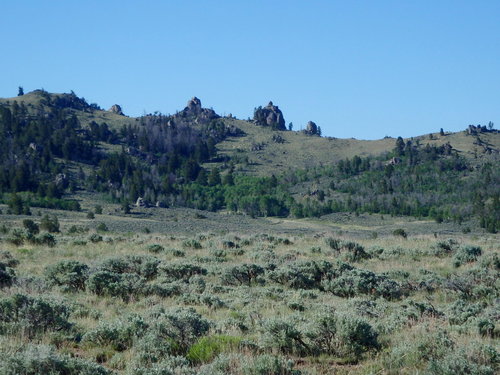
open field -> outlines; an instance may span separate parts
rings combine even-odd
[[[42,245],[28,239],[16,244],[11,243],[15,228],[22,228],[23,216],[3,215],[2,222],[9,230],[3,234],[1,261],[11,278],[4,277],[0,297],[0,330],[1,374],[14,374],[15,369],[54,363],[82,374],[395,374],[494,374],[499,368],[498,300],[499,296],[499,235],[478,232],[463,234],[460,226],[376,215],[332,215],[314,220],[268,218],[252,219],[243,215],[204,212],[185,209],[134,209],[131,215],[109,215],[115,206],[103,206],[103,214],[90,221],[83,213],[57,211],[61,232],[54,234],[55,246]],[[108,231],[95,231],[99,223],[104,223]],[[36,212],[30,219],[40,222]],[[42,210],[43,214],[56,211]]]

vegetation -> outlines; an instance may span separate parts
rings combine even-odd
[[[435,133],[432,140],[377,140],[377,152],[336,154],[322,164],[307,165],[308,156],[329,149],[374,144],[320,137],[320,127],[310,126],[311,133],[285,131],[282,113],[274,105],[255,109],[255,123],[220,117],[194,99],[176,115],[150,114],[135,119],[106,112],[72,93],[55,95],[41,91],[23,94],[14,101],[0,101],[1,160],[0,183],[0,374],[112,374],[116,375],[183,374],[277,375],[366,374],[492,374],[500,372],[498,312],[500,264],[499,244],[499,176],[495,130],[475,126],[466,134]],[[458,149],[472,143],[476,149]]]

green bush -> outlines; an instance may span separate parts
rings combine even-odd
[[[44,374],[51,375],[112,375],[111,371],[95,363],[89,362],[81,359],[59,354],[53,348],[43,345],[36,346],[29,344],[21,350],[17,350],[11,353],[4,352],[0,352],[0,374],[5,375],[40,375]]]
[[[33,220],[29,219],[24,219],[23,221],[23,225],[27,232],[31,235],[35,235],[39,233],[39,225],[34,222]]]
[[[53,285],[57,285],[62,287],[64,291],[74,292],[85,289],[85,283],[88,278],[89,268],[86,264],[76,261],[67,260],[69,261],[62,261],[56,264],[47,267],[45,271],[45,275],[48,281]]]
[[[454,267],[458,267],[466,263],[476,262],[477,258],[482,255],[482,249],[477,246],[463,246],[456,252],[453,258],[453,263]]]
[[[492,361],[485,358],[484,353],[476,353],[462,349],[457,351],[450,351],[447,355],[442,358],[432,358],[429,362],[425,374],[431,375],[455,375],[459,374],[476,375],[494,375],[498,373],[498,353],[496,353],[496,360]]]
[[[152,244],[147,247],[147,250],[152,253],[159,253],[164,251],[164,247],[158,244]]]
[[[189,349],[186,358],[192,362],[197,364],[210,362],[221,353],[223,353],[237,350],[243,338],[237,336],[219,335],[211,336],[202,337],[194,344]]]
[[[8,287],[12,286],[13,282],[15,281],[16,275],[14,269],[8,266],[6,263],[0,262],[0,288]]]
[[[198,338],[206,334],[210,327],[210,322],[197,313],[194,309],[179,308],[159,314],[157,318],[156,324],[153,325],[152,330],[160,336],[171,340],[177,344],[177,351],[175,354],[185,355],[191,345],[193,345]]]
[[[33,297],[21,294],[17,294],[0,299],[0,322],[3,328],[12,332],[22,332],[28,336],[31,337],[38,333],[49,331],[57,331],[68,330],[71,326],[68,320],[70,314],[70,310],[68,306],[60,301],[41,298],[43,297]]]
[[[47,214],[42,217],[40,225],[40,228],[50,233],[55,233],[59,232],[59,227],[60,229],[59,222],[56,215],[49,216]]]
[[[89,239],[92,243],[96,243],[101,242],[103,241],[103,237],[100,235],[96,233],[93,233],[89,238]]]
[[[399,236],[405,239],[407,238],[407,234],[405,230],[401,228],[399,228],[393,231],[393,233],[394,236]]]
[[[207,275],[207,269],[191,263],[169,263],[167,264],[162,264],[160,267],[160,271],[162,275],[169,279],[173,281],[178,280],[189,280],[192,276],[197,275]]]
[[[44,233],[39,236],[40,237],[35,238],[35,243],[42,245],[45,245],[51,247],[56,247],[54,246],[58,243],[57,242],[55,238],[52,234],[48,233]]]
[[[140,295],[143,293],[144,285],[144,280],[138,276],[133,274],[122,274],[106,271],[98,271],[90,275],[90,276],[86,282],[86,288],[92,293],[101,296],[121,297],[124,301],[128,301],[132,295]]]
[[[229,354],[223,353],[216,358],[212,363],[202,366],[199,370],[198,375],[280,375],[301,375],[300,371],[293,368],[294,364],[292,360],[288,360],[282,357],[268,354],[264,354],[255,356],[251,356],[240,354]]]
[[[260,275],[264,274],[265,271],[263,267],[255,264],[241,264],[225,269],[221,277],[224,284],[229,285],[245,285],[250,286],[257,281]]]
[[[201,249],[202,247],[201,243],[197,240],[193,239],[188,239],[190,240],[186,240],[181,244],[185,247],[188,248],[197,249]]]
[[[160,260],[153,256],[145,255],[127,255],[125,256],[110,258],[101,263],[100,268],[102,270],[120,274],[128,273],[137,275],[143,277],[148,280],[155,278],[158,273],[158,267],[160,264]]]
[[[132,316],[125,320],[120,320],[112,322],[104,322],[94,329],[86,333],[82,338],[82,343],[92,344],[96,346],[110,346],[117,351],[123,351],[131,347],[135,339],[144,335],[149,326],[141,317],[136,316]]]
[[[0,262],[4,264],[8,267],[15,268],[19,263],[19,261],[13,257],[11,253],[8,251],[4,250],[0,250]]]

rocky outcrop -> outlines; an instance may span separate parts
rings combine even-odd
[[[116,104],[114,104],[108,111],[114,113],[118,115],[124,116],[124,114],[120,105]]]
[[[270,101],[266,107],[259,107],[255,109],[254,114],[254,121],[257,125],[264,126],[268,126],[276,130],[286,130],[285,122],[282,111]]]
[[[196,123],[204,123],[219,117],[213,109],[203,108],[200,99],[196,97],[194,97],[188,101],[187,105],[182,112],[179,113],[181,117],[188,118],[194,118]]]
[[[306,128],[304,131],[305,134],[310,135],[317,135],[318,133],[318,129],[317,125],[313,121],[309,121],[306,126]]]

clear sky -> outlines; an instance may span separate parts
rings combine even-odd
[[[470,124],[486,124],[492,120],[500,128],[500,1],[461,0],[377,1],[254,0],[128,1],[19,0],[3,2],[0,11],[1,52],[0,59],[0,97],[14,97],[20,84],[26,92],[39,88],[52,92],[74,92],[106,108],[118,102],[126,114],[135,116],[156,111],[172,113],[183,108],[190,97],[199,96],[204,107],[212,107],[220,114],[232,114],[240,118],[252,117],[254,107],[267,104],[270,99],[282,109],[287,124],[292,121],[296,131],[312,120],[321,126],[324,135],[346,138],[375,139],[389,135],[406,137],[444,130],[458,132]]]

